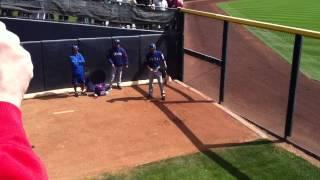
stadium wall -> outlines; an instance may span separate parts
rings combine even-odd
[[[105,72],[105,77],[107,83],[111,77],[111,66],[107,59],[107,53],[112,45],[112,39],[120,39],[122,45],[127,51],[129,59],[129,68],[124,70],[123,81],[130,81],[147,79],[147,75],[146,68],[144,64],[145,60],[145,55],[148,50],[148,46],[151,42],[155,42],[159,50],[163,52],[167,60],[168,66],[168,72],[173,78],[178,79],[181,77],[182,61],[179,57],[178,53],[179,46],[175,42],[179,33],[166,33],[164,34],[141,35],[131,36],[118,36],[98,38],[82,38],[76,39],[50,40],[23,42],[22,44],[24,48],[30,52],[34,66],[34,77],[31,82],[28,91],[28,93],[64,88],[72,86],[71,82],[72,78],[71,69],[71,64],[69,58],[71,54],[71,49],[72,45],[78,45],[81,52],[86,60],[86,76],[91,77],[95,72],[100,71]]]

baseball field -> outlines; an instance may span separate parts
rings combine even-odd
[[[298,0],[269,0],[265,1],[257,0],[239,0],[220,3],[217,5],[230,15],[238,17],[251,19],[266,22],[313,30],[320,31],[320,25],[318,22],[320,18],[320,4],[318,0],[308,0],[304,1]],[[249,28],[249,30],[290,63],[292,59],[292,52],[294,39],[294,35],[255,28]],[[316,80],[320,80],[320,53],[318,49],[320,45],[320,40],[305,37],[303,45],[301,68],[300,70],[309,77]]]
[[[241,25],[231,24],[227,71],[225,101],[221,106],[216,103],[219,88],[220,68],[216,65],[185,55],[184,70],[184,83],[177,81],[170,82],[166,87],[166,101],[161,101],[158,86],[155,90],[155,99],[147,99],[148,86],[144,85],[125,87],[121,90],[115,89],[105,97],[82,96],[77,98],[68,93],[30,99],[23,102],[22,108],[26,130],[34,149],[46,165],[50,179],[66,180],[81,179],[129,179],[146,180],[205,179],[291,179],[296,180],[305,179],[320,180],[320,161],[312,158],[280,140],[266,139],[266,135],[239,117],[247,118],[282,136],[287,103],[289,81],[291,56],[294,36],[287,34],[252,28],[245,28]],[[184,7],[222,14],[226,12],[236,16],[311,29],[320,31],[320,26],[310,21],[317,22],[320,16],[315,0],[310,0],[303,4],[309,8],[307,15],[296,10],[303,5],[297,0],[283,0],[279,3],[275,0],[240,0],[236,1],[216,0],[197,0],[186,2]],[[292,139],[316,154],[320,154],[318,110],[320,106],[320,81],[311,80],[307,77],[320,80],[320,64],[319,59],[320,55],[317,51],[320,41],[306,39],[303,51],[302,70],[306,76],[299,77],[299,87]],[[185,17],[185,47],[219,57],[223,22],[189,15]],[[313,12],[319,16],[309,14]]]
[[[290,179],[320,179],[320,163],[314,166],[305,160],[279,147],[282,143],[276,140],[265,140],[257,133],[248,128],[197,92],[176,82],[172,82],[166,86],[167,96],[166,102],[157,99],[151,100],[144,98],[147,94],[147,86],[139,86],[127,87],[122,90],[113,90],[110,95],[98,98],[86,97],[75,97],[68,93],[58,95],[27,100],[23,102],[22,110],[24,114],[25,127],[36,152],[46,164],[50,179],[58,180],[89,179],[144,179],[148,180],[155,179],[242,179],[275,179],[283,175]],[[156,94],[160,93],[157,88]]]

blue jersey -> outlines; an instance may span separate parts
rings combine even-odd
[[[125,65],[128,65],[128,57],[126,51],[121,47],[118,47],[110,49],[109,53],[108,58],[112,64],[113,64],[118,67]]]
[[[78,54],[72,55],[71,54],[70,58],[72,65],[72,69],[73,75],[80,75],[84,74],[84,69],[85,61],[83,57],[80,53],[76,53]]]
[[[149,52],[146,56],[146,62],[149,67],[153,69],[158,68],[159,68],[164,61],[164,57],[163,53],[159,51],[154,51],[156,52]]]

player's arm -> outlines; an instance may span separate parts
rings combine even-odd
[[[19,38],[14,34],[6,30],[5,25],[0,21],[0,61],[1,59],[0,72],[1,76],[0,81],[0,179],[37,179],[41,180],[48,179],[45,169],[39,159],[32,150],[31,146],[28,141],[27,137],[23,128],[20,107],[23,96],[27,89],[30,81],[33,76],[33,67],[30,55],[26,50],[21,47]]]
[[[109,62],[112,66],[113,68],[115,66],[113,61],[111,57],[110,59],[108,59]]]
[[[153,70],[149,65],[148,63],[149,59],[149,55],[147,54],[145,58],[146,59],[145,62],[146,66],[149,71],[153,71]]]
[[[147,63],[146,66],[148,69],[148,70],[153,71],[153,70]]]
[[[161,53],[161,58],[163,62],[165,70],[166,68],[167,70],[167,64],[165,59],[163,53]]]
[[[82,54],[80,54],[80,62],[83,66],[85,64],[85,60]]]
[[[123,54],[122,52],[123,55],[124,63],[127,69],[128,67],[128,56],[125,50],[123,48]]]
[[[153,71],[153,70],[148,64],[147,67],[149,71]]]
[[[81,55],[83,54],[79,54],[79,56],[80,58],[76,61],[78,65],[85,66],[85,61],[83,56]]]
[[[108,61],[112,66],[114,69],[115,67],[112,56],[113,53],[112,50],[109,50],[109,52],[107,56]]]

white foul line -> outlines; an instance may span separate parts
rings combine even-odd
[[[53,112],[54,115],[63,114],[68,113],[72,113],[76,111],[73,110],[67,110],[67,111]]]

